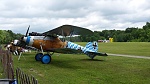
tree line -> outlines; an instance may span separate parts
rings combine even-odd
[[[16,34],[14,33],[10,30],[0,30],[0,44],[7,44],[14,40],[15,39],[19,39],[22,35],[23,34],[18,34],[20,33]]]
[[[124,30],[108,30],[98,31],[94,31],[93,35],[80,36],[76,37],[72,37],[71,40],[69,37],[69,40],[73,41],[77,41],[86,42],[91,41],[106,40],[104,39],[108,40],[109,38],[113,38],[114,42],[150,42],[150,22],[146,22],[146,23],[142,28],[130,27],[132,28],[127,28]],[[12,32],[11,30],[0,30],[0,44],[6,44],[11,42],[12,40],[17,39],[18,39],[22,36],[24,35],[17,33],[17,34]]]
[[[109,38],[113,38],[114,42],[150,42],[150,22],[146,22],[146,26],[145,24],[142,28],[130,27],[132,28],[127,28],[124,30],[114,30],[116,29],[112,30],[108,30],[98,31],[94,31],[94,34],[91,36],[80,36],[81,41],[85,42],[86,41],[90,41],[105,40],[105,39],[108,40]]]

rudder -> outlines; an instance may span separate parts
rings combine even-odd
[[[85,47],[92,51],[97,52],[98,50],[98,44],[95,40],[94,42],[88,42]]]

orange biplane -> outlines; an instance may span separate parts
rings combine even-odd
[[[84,35],[91,34],[92,36],[93,32],[91,30],[75,26],[69,25],[64,25],[59,27],[43,33],[39,33],[33,32],[28,35],[29,27],[31,26],[29,26],[25,36],[20,39],[21,40],[16,40],[14,41],[14,45],[24,47],[30,46],[35,48],[42,52],[40,52],[35,55],[35,60],[38,61],[42,61],[42,63],[47,64],[51,62],[51,56],[52,56],[54,52],[61,53],[83,53],[90,57],[92,60],[96,55],[101,56],[107,56],[107,54],[105,53],[98,52],[98,45],[96,41],[92,42],[88,42],[85,47],[79,45],[69,41],[64,41],[60,40],[59,36],[63,36],[63,37],[75,35]],[[47,52],[47,54],[42,53],[44,52]]]

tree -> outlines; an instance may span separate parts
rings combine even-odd
[[[146,30],[150,29],[150,23],[148,22],[147,21],[145,26],[143,26],[143,29]]]
[[[13,40],[15,39],[19,39],[22,35],[23,34],[16,34],[11,31],[11,30],[0,30],[0,42],[1,44],[5,44],[9,43]]]

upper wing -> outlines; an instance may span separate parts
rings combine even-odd
[[[90,30],[85,28],[69,25],[63,25],[59,27],[49,31],[42,33],[45,35],[58,35],[65,36],[78,35],[86,35],[89,34],[87,35],[92,34],[94,33]]]

